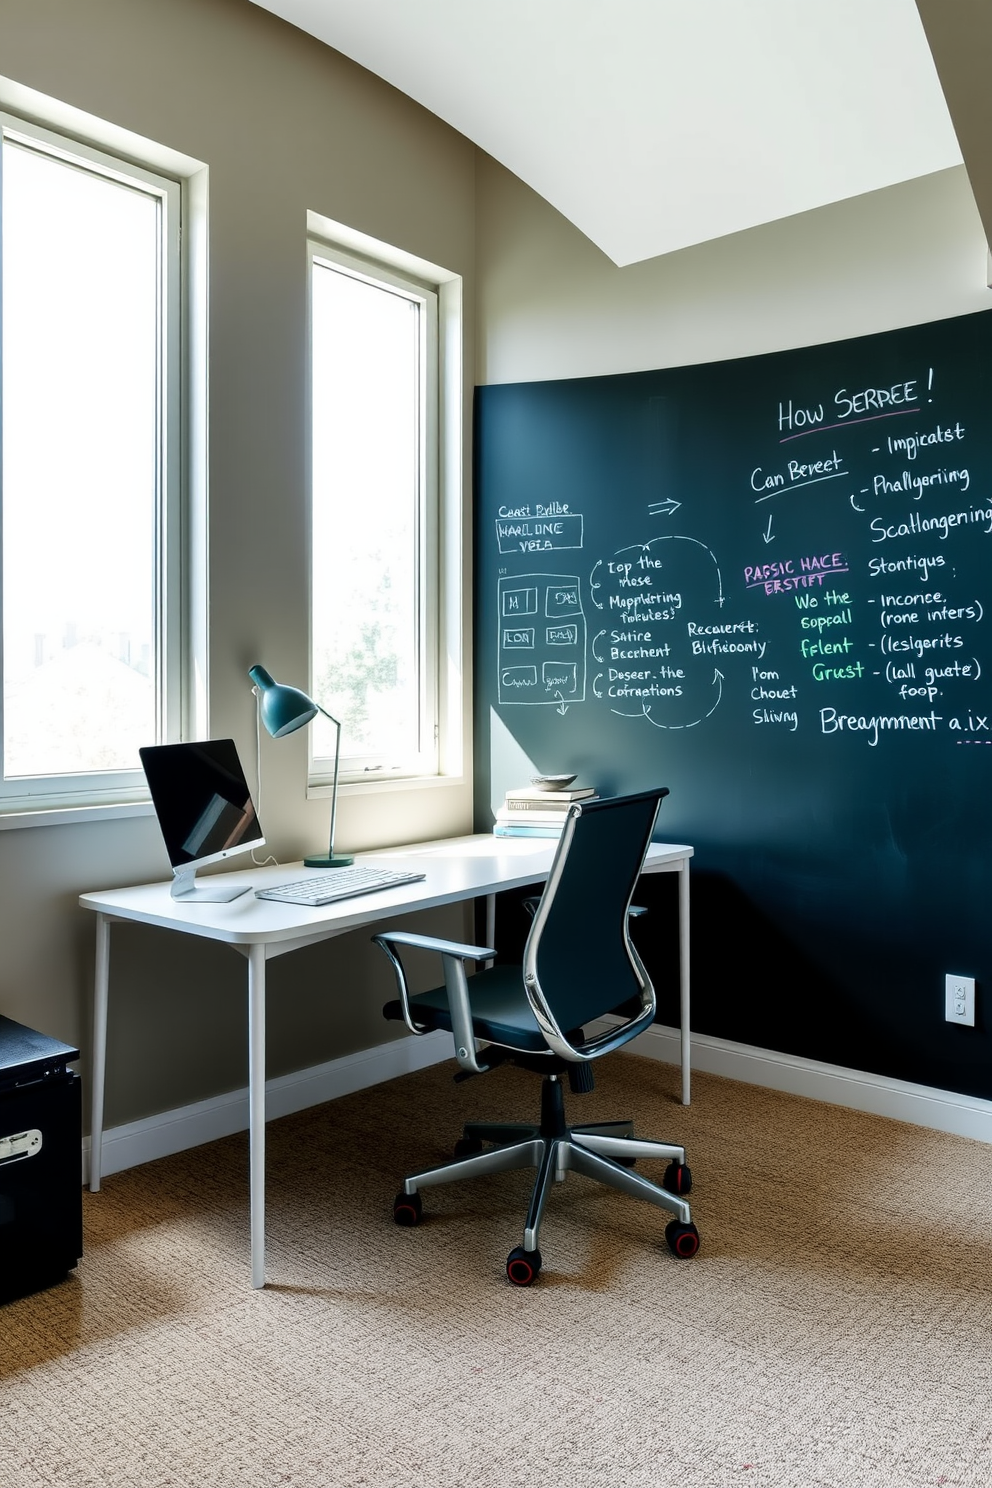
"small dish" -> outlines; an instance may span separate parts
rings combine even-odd
[[[567,789],[576,779],[578,775],[572,774],[540,775],[532,777],[532,784],[539,790],[550,792]]]

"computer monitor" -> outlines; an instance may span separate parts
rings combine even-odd
[[[196,869],[265,843],[234,741],[228,738],[140,748],[139,753],[173,872],[172,896],[178,900],[217,903],[229,902],[248,891],[248,886],[232,886],[214,879],[209,885],[195,884]]]

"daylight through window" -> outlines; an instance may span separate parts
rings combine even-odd
[[[436,769],[434,622],[436,487],[437,301],[430,289],[328,258],[320,249],[312,255],[312,584],[311,687],[314,697],[342,722],[342,770],[346,773],[428,773]],[[312,734],[315,779],[328,772],[334,748],[334,729],[319,719]]]
[[[2,395],[3,789],[9,799],[121,786],[140,765],[137,748],[165,737],[170,680],[170,625],[176,618],[167,565],[167,536],[178,478],[174,337],[178,335],[178,187],[87,151],[18,129],[4,128],[0,165],[2,194]]]

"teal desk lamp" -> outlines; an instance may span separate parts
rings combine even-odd
[[[311,856],[304,859],[304,865],[323,868],[345,866],[353,864],[353,856],[335,855],[334,844],[338,787],[341,723],[302,691],[289,685],[277,683],[263,666],[256,664],[249,669],[249,676],[253,682],[259,716],[268,733],[275,738],[283,737],[310,723],[319,711],[335,726],[335,746],[328,853],[323,856]]]

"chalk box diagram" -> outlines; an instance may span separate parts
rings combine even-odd
[[[582,609],[579,577],[575,575],[529,574],[498,579],[498,695],[500,704],[559,705],[586,700],[586,618]]]

